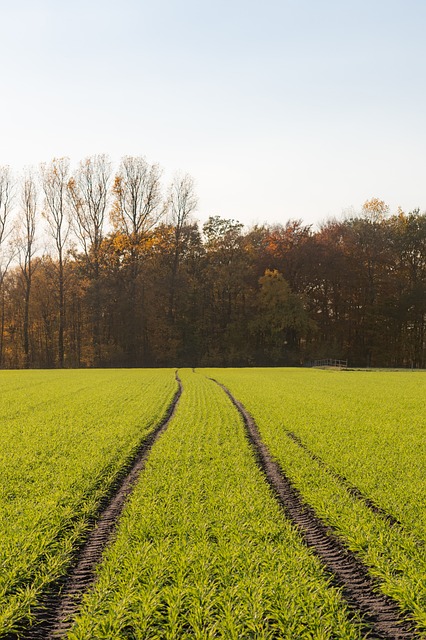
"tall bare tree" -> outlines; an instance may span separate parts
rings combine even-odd
[[[145,285],[141,268],[144,257],[145,242],[150,232],[160,219],[165,211],[161,187],[161,170],[158,164],[150,165],[144,158],[126,156],[122,160],[115,178],[113,189],[114,200],[111,215],[111,219],[117,232],[123,234],[128,244],[128,271],[126,296],[130,302],[126,312],[128,318],[126,343],[124,348],[133,363],[139,365],[143,359],[145,365],[149,360],[149,340],[147,322],[145,310]],[[138,335],[142,339],[139,345]]]
[[[109,197],[109,188],[111,176],[111,163],[107,155],[96,155],[83,160],[67,184],[70,204],[73,215],[72,220],[73,227],[83,249],[86,261],[87,272],[91,283],[90,292],[90,302],[93,328],[92,335],[92,340],[96,365],[101,363],[101,337],[100,333],[101,317],[100,267],[101,255],[101,247],[104,236],[104,226]]]
[[[32,172],[28,171],[22,180],[20,198],[20,214],[18,220],[18,224],[16,242],[18,252],[20,268],[24,285],[24,308],[23,331],[24,364],[25,368],[29,368],[30,363],[29,316],[32,280],[34,268],[33,258],[35,251],[35,241],[37,206],[37,186]]]
[[[80,241],[88,263],[95,271],[99,269],[99,254],[104,234],[105,217],[108,204],[109,192],[109,186],[111,178],[111,163],[108,157],[103,154],[89,157],[80,163],[78,168],[68,182],[68,193],[73,214],[73,228]]]
[[[2,283],[8,267],[12,259],[13,252],[10,251],[10,247],[7,243],[11,232],[11,226],[10,221],[13,197],[13,193],[14,183],[10,168],[7,166],[1,166],[0,169],[0,287]]]
[[[182,246],[184,227],[189,223],[191,215],[197,207],[197,198],[195,193],[194,182],[193,178],[189,174],[181,175],[177,174],[169,188],[167,204],[168,211],[173,229],[173,251],[170,282],[168,315],[173,320],[175,315],[176,287],[182,250]]]
[[[13,258],[13,250],[8,241],[11,231],[11,215],[13,196],[14,182],[9,166],[1,166],[0,169],[0,285],[1,307],[0,334],[0,367],[2,364],[5,321],[4,305],[5,305],[3,284],[9,266]]]
[[[49,232],[54,242],[57,255],[57,285],[59,314],[58,337],[58,363],[61,369],[64,365],[64,342],[65,320],[65,270],[66,248],[70,227],[67,209],[67,189],[69,178],[69,158],[55,158],[50,163],[41,165],[41,178],[44,195],[44,204],[43,215],[47,222]]]
[[[154,227],[163,214],[161,186],[160,180],[162,172],[158,164],[151,165],[142,157],[125,156],[122,160],[118,171],[116,175],[113,188],[114,200],[111,218],[115,227],[127,235],[135,246],[147,232]]]

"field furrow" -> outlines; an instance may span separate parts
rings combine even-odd
[[[220,388],[203,376],[182,371],[183,393],[175,414],[167,429],[152,449],[141,478],[123,511],[114,543],[107,548],[92,591],[86,594],[74,625],[67,635],[69,640],[106,639],[130,639],[224,638],[340,640],[365,637],[365,628],[356,614],[349,609],[339,590],[333,586],[319,559],[305,546],[297,530],[285,517],[257,462],[247,438],[241,416]]]

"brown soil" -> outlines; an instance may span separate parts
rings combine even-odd
[[[312,508],[304,502],[300,494],[271,455],[262,440],[254,420],[239,401],[235,399],[226,387],[214,380],[226,393],[242,417],[248,438],[253,448],[258,463],[286,514],[299,530],[305,542],[319,557],[333,577],[333,582],[341,587],[349,606],[361,614],[368,630],[366,636],[371,640],[375,639],[400,640],[415,639],[420,637],[400,611],[397,603],[388,597],[378,592],[379,586],[369,574],[366,566],[337,538],[332,530],[319,520]]]
[[[42,602],[38,611],[35,612],[35,623],[29,628],[16,635],[10,635],[6,640],[45,640],[64,637],[72,624],[72,620],[77,612],[83,596],[94,582],[96,577],[95,571],[105,549],[112,539],[120,516],[124,506],[135,485],[144,466],[150,451],[154,443],[167,427],[174,414],[177,404],[182,392],[181,382],[176,371],[176,379],[179,386],[171,404],[162,420],[143,442],[113,491],[104,501],[95,526],[78,552],[70,572]]]

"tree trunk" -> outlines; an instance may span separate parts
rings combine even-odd
[[[59,319],[58,342],[58,360],[59,368],[64,368],[64,337],[65,315],[64,287],[64,270],[62,258],[60,254],[59,259]]]
[[[24,318],[23,326],[24,340],[24,366],[27,370],[30,366],[29,343],[29,309],[30,297],[31,283],[31,279],[32,278],[28,277],[25,284],[25,295]]]

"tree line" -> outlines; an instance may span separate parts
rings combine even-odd
[[[84,160],[73,171],[67,158],[54,159],[15,178],[8,167],[0,167],[0,368],[179,366],[247,366],[302,365],[321,358],[347,359],[352,366],[425,367],[426,283],[426,215],[419,210],[391,213],[385,203],[375,197],[366,202],[359,213],[325,222],[316,230],[296,219],[280,224],[257,225],[247,229],[236,221],[212,215],[202,227],[192,218],[198,204],[192,177],[178,174],[166,190],[162,183],[162,169],[140,157],[124,157],[115,172],[107,155],[95,155]]]

